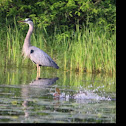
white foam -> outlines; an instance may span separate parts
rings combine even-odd
[[[109,98],[103,97],[98,95],[95,93],[87,91],[88,92],[81,92],[74,95],[74,99],[78,99],[91,100],[112,100]]]

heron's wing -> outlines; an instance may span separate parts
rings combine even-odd
[[[57,64],[53,61],[49,55],[40,49],[36,47],[32,46],[30,49],[30,59],[37,64],[44,66],[50,66],[54,67],[58,69],[58,68]]]

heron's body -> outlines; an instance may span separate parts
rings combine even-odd
[[[34,63],[39,65],[40,66],[44,66],[53,67],[57,69],[59,68],[55,62],[53,61],[49,55],[40,49],[34,46],[30,46],[27,51],[29,53],[27,53],[29,58],[30,58],[33,63],[34,61]]]
[[[23,20],[25,21],[20,21],[18,22],[23,22],[29,24],[29,29],[26,36],[24,43],[22,53],[23,51],[24,57],[30,58],[32,61],[33,62],[37,65],[37,74],[39,71],[39,77],[40,75],[40,66],[44,66],[53,67],[57,69],[59,68],[57,64],[53,61],[49,55],[40,49],[36,47],[31,45],[30,42],[30,38],[33,31],[33,23],[31,19],[29,18],[27,19]]]

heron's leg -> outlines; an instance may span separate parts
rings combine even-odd
[[[39,78],[40,76],[40,65],[39,67]]]
[[[37,75],[36,79],[40,78],[39,77],[39,65],[37,63]]]

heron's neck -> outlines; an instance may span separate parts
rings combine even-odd
[[[30,38],[33,31],[33,25],[30,25],[29,23],[29,29],[27,33],[26,38],[25,38],[22,52],[26,58],[27,57],[29,56],[29,51],[28,50],[31,45],[30,44]]]
[[[33,31],[33,25],[30,25],[29,23],[29,29],[26,36],[24,43],[25,46],[28,47],[30,46],[30,38]]]

